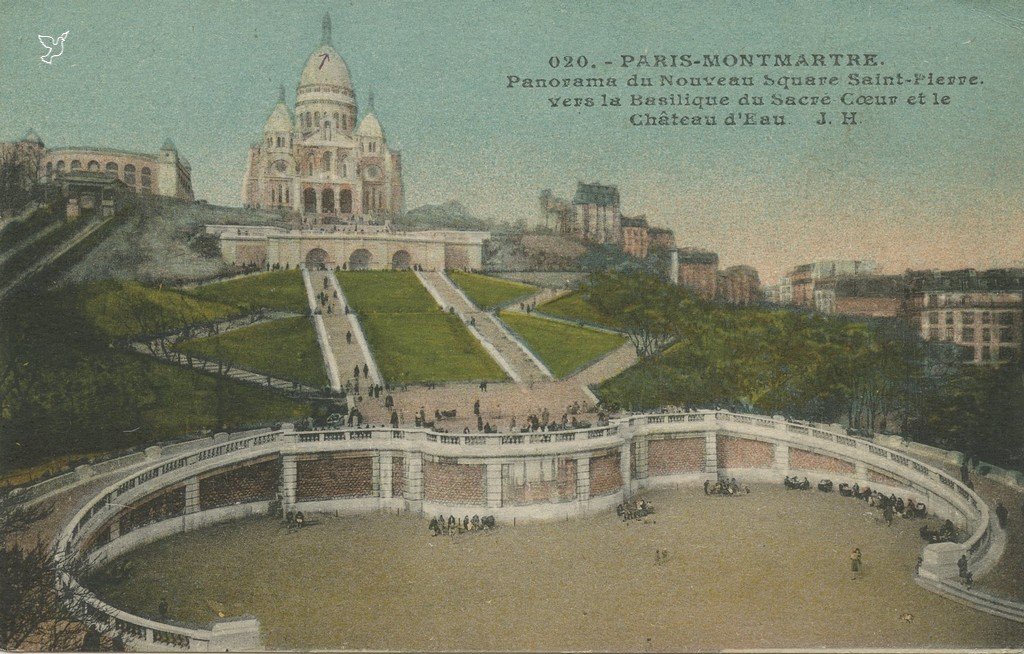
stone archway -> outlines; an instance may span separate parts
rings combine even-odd
[[[352,213],[352,192],[348,189],[341,189],[339,193],[339,213],[344,214]]]
[[[319,269],[327,267],[329,256],[327,252],[321,248],[313,248],[306,254],[305,263],[308,268]]]
[[[321,211],[324,213],[334,213],[334,200],[335,198],[333,189],[323,189],[321,196]]]
[[[306,188],[303,192],[303,212],[309,214],[316,214],[317,196],[316,189],[311,188]]]
[[[411,256],[407,250],[399,250],[392,255],[391,267],[395,270],[407,270],[411,268]]]
[[[370,268],[373,258],[371,253],[363,247],[352,252],[349,258],[348,266],[348,270],[366,270]]]

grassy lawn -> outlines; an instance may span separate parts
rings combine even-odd
[[[544,363],[556,377],[564,377],[621,345],[626,340],[621,336],[516,312],[501,312],[500,317],[511,330],[520,336],[523,340]]]
[[[222,302],[249,309],[264,307],[270,309],[306,313],[308,308],[306,295],[300,271],[296,270],[278,270],[244,277],[197,287],[189,292],[192,296],[206,300]]]
[[[486,275],[476,274],[457,271],[452,271],[447,274],[473,303],[482,309],[489,310],[512,303],[516,301],[534,294],[538,291],[537,287],[528,284],[491,277]]]
[[[121,338],[175,331],[188,322],[210,322],[245,313],[240,307],[231,303],[200,299],[175,290],[167,290],[145,286],[137,282],[118,282],[110,281],[79,285],[64,295],[70,303],[79,303],[88,321],[104,334],[113,338]]]
[[[431,296],[411,271],[359,271],[357,272],[337,272],[337,277],[348,302],[359,314],[378,313],[432,312],[440,313],[440,309]]]
[[[215,336],[183,342],[176,345],[175,349],[185,352],[191,352],[209,359],[226,362],[257,372],[265,373],[279,378],[296,381],[318,388],[329,384],[313,326],[308,317],[295,317],[277,320],[235,330]]]
[[[408,383],[466,381],[501,381],[506,379],[504,372],[456,316],[437,311],[428,313],[372,313],[359,316],[367,338],[383,376],[391,383]]]
[[[595,307],[588,303],[580,293],[576,292],[539,305],[536,310],[574,321],[582,321],[615,329],[617,325],[614,318],[600,313]]]

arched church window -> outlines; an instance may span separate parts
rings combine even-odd
[[[320,112],[314,112],[314,123],[315,127],[319,128],[321,123],[320,116]]]
[[[340,176],[343,177],[347,177],[347,164],[343,163],[342,163],[340,167]]]
[[[87,164],[87,168],[88,172],[100,172],[100,165],[98,161],[93,160]]]
[[[141,170],[140,179],[142,190],[145,194],[151,191],[151,170],[147,167],[143,167]]]
[[[331,127],[331,122],[325,120],[324,126],[325,130],[325,137],[328,141],[332,138]]]
[[[331,170],[332,159],[332,155],[330,152],[326,152],[323,157],[323,170],[329,173]]]
[[[135,186],[135,174],[136,170],[135,166],[131,164],[126,164],[123,169],[123,180],[127,185],[131,186]]]
[[[80,171],[82,167],[81,162],[77,160],[75,160],[71,162],[70,170],[73,172]]]
[[[59,173],[63,173],[65,170],[65,162],[62,160],[57,162],[56,167],[56,171]]]
[[[340,121],[339,112],[334,112],[333,115],[334,123],[337,125],[341,125]]]
[[[118,172],[118,165],[113,162],[108,162],[105,167],[105,172],[108,177],[117,178]]]

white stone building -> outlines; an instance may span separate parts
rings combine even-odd
[[[357,124],[358,111],[356,97],[347,64],[331,43],[331,24],[329,15],[324,15],[322,41],[309,57],[300,76],[294,108],[287,105],[283,86],[277,103],[264,125],[262,139],[251,147],[243,184],[243,205],[247,207],[293,211],[302,214],[308,222],[347,222],[358,216],[384,216],[402,212],[404,200],[400,154],[388,146],[381,124],[374,114],[371,94],[368,110]]]

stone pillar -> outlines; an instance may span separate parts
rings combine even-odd
[[[577,495],[578,501],[582,502],[590,500],[590,453],[586,453],[579,455],[576,459],[576,473]]]
[[[185,483],[185,514],[192,514],[200,511],[201,506],[200,497],[200,491],[199,480],[197,476],[192,476],[187,479]]]
[[[502,504],[502,463],[494,461],[487,461],[486,466],[485,484],[486,502],[488,508],[500,508]]]
[[[711,432],[705,432],[705,460],[704,471],[707,477],[715,481],[718,475],[717,452],[717,433],[713,431]]]
[[[620,446],[620,475],[622,482],[623,495],[627,496],[631,494],[633,490],[633,482],[631,474],[631,450],[630,443],[627,441]]]
[[[868,473],[866,464],[860,461],[855,461],[855,477],[858,482],[862,486],[867,483],[868,477]]]
[[[381,467],[380,456],[371,456],[371,496],[381,498]]]
[[[788,475],[790,463],[789,454],[789,446],[784,443],[777,442],[774,447],[774,459],[772,467],[777,474],[784,475]]]
[[[381,498],[388,499],[393,497],[393,486],[392,482],[393,466],[393,458],[391,453],[380,453],[378,457],[379,463],[377,467],[380,470],[376,473],[378,477],[379,497]]]
[[[287,454],[282,456],[282,461],[280,485],[280,492],[282,499],[282,503],[286,510],[296,502],[297,470],[296,456]]]
[[[648,475],[649,466],[648,459],[649,443],[646,437],[642,438],[634,438],[633,443],[635,443],[634,479],[638,482],[640,486],[645,486]]]
[[[405,458],[405,465],[404,469],[405,479],[405,495],[410,504],[410,508],[417,511],[422,510],[422,502],[424,498],[423,479],[423,474],[422,465],[423,461],[421,452],[408,452]]]

